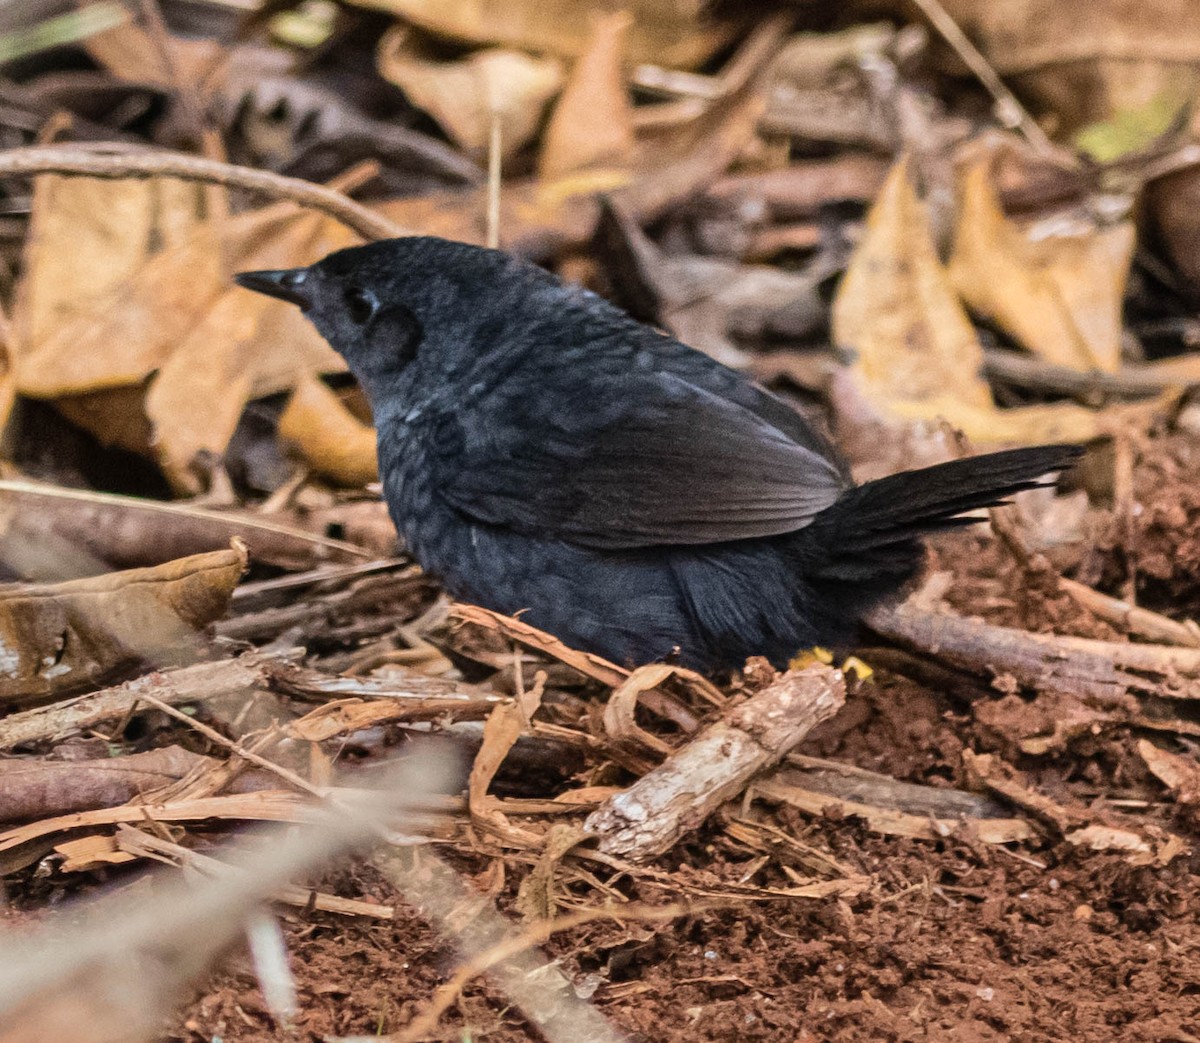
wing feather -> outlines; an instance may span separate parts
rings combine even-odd
[[[837,465],[814,448],[821,443],[815,435],[802,444],[752,408],[669,373],[628,374],[612,380],[594,400],[554,414],[553,428],[546,427],[544,405],[528,415],[514,403],[499,431],[443,430],[437,441],[452,448],[438,457],[438,488],[454,507],[479,521],[596,548],[623,549],[658,545],[703,544],[776,535],[802,528],[835,500],[847,483]],[[807,431],[802,418],[792,412],[787,422]],[[443,415],[442,424],[461,424],[458,415]],[[759,391],[775,408],[788,409],[782,402]]]

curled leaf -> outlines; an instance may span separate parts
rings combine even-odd
[[[226,612],[233,590],[246,565],[246,550],[237,542],[232,549],[178,559],[153,568],[135,569],[87,579],[44,585],[11,584],[0,588],[0,704],[25,703],[85,687],[115,672],[145,662],[157,667],[188,661],[197,654],[200,630]]]
[[[460,61],[434,61],[422,53],[407,30],[397,27],[384,34],[377,51],[380,74],[403,89],[412,103],[428,112],[461,147],[478,158],[485,154],[489,140],[493,111],[500,117],[502,155],[511,156],[531,140],[538,129],[547,104],[563,85],[563,66],[557,59],[536,57],[518,51],[490,48],[470,55]]]

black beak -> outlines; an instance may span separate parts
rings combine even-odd
[[[302,311],[306,311],[312,303],[311,297],[304,292],[304,284],[309,274],[307,268],[296,268],[279,270],[264,270],[238,273],[234,275],[234,281],[242,287],[298,305]]]

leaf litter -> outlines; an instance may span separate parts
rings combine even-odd
[[[37,172],[30,192],[9,179],[0,414],[11,420],[0,479],[0,649],[0,847],[10,930],[34,942],[61,928],[71,959],[6,959],[0,1039],[221,1038],[476,1037],[503,1039],[1026,1039],[1200,1039],[1200,982],[1185,954],[1200,943],[1195,893],[1200,584],[1194,260],[1190,13],[1140,36],[1116,9],[1092,19],[1071,46],[1000,5],[923,0],[920,21],[881,26],[856,9],[840,32],[756,10],[740,17],[648,0],[602,19],[576,4],[559,19],[518,0],[497,6],[380,0],[328,22],[304,8],[279,18],[185,26],[167,0],[85,41],[103,83],[153,91],[157,108],[81,111],[4,128],[9,145],[56,141],[53,152],[9,152],[9,171]],[[452,605],[397,550],[378,498],[371,422],[337,359],[294,310],[229,288],[238,267],[289,267],[394,227],[481,242],[490,233],[731,363],[748,367],[828,423],[863,475],[960,454],[965,446],[1083,439],[1093,446],[1069,496],[1041,490],[981,529],[936,542],[927,578],[905,604],[874,615],[856,674],[820,662],[779,675],[759,660],[717,683],[665,663],[628,671],[494,612]],[[33,98],[64,74],[59,52],[35,49],[20,75]],[[90,912],[73,928],[50,909],[67,896]],[[307,181],[217,163],[228,152]],[[256,850],[247,823],[291,823]],[[501,182],[483,189],[477,173],[497,147]],[[131,947],[155,973],[125,977]]]

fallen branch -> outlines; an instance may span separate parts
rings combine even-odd
[[[134,150],[125,146],[106,144],[90,147],[75,144],[70,146],[34,146],[0,151],[0,178],[27,177],[46,174],[90,177],[110,180],[166,177],[239,189],[287,201],[322,212],[339,221],[368,241],[404,236],[407,231],[381,215],[331,188],[264,170],[240,166],[178,152]]]
[[[819,665],[784,674],[630,787],[610,798],[586,820],[585,830],[599,838],[600,851],[638,861],[649,859],[669,849],[682,835],[698,827],[720,805],[744,790],[749,780],[784,757],[817,724],[833,716],[844,705],[845,683],[840,671]]]
[[[1032,839],[1037,836],[1036,831],[1023,819],[1006,817],[982,818],[951,817],[943,818],[914,814],[892,808],[877,806],[797,786],[775,778],[770,778],[754,784],[751,791],[755,798],[785,804],[813,817],[835,816],[859,819],[873,832],[890,836],[901,836],[922,839],[941,839],[955,835],[971,835],[988,844],[1004,844]]]
[[[1037,358],[1002,349],[986,349],[984,355],[984,375],[1026,390],[1077,397],[1091,403],[1108,399],[1142,399],[1155,397],[1170,389],[1190,386],[1200,382],[1200,369],[1193,373],[1163,369],[1152,365],[1126,364],[1114,374],[1099,371],[1085,372],[1049,363]]]
[[[214,759],[173,746],[129,755],[89,760],[57,760],[44,758],[0,760],[0,793],[4,794],[0,808],[0,821],[9,822],[34,819],[123,804],[145,792],[179,780],[202,766],[216,763]]]
[[[1127,708],[1129,694],[1150,695],[1171,699],[1200,699],[1200,649],[1037,634],[906,606],[874,609],[864,620],[877,634],[972,673],[988,677],[1007,675],[1023,687],[1034,690],[1061,692]]]
[[[13,714],[0,721],[0,750],[8,750],[27,744],[62,739],[71,734],[124,718],[134,711],[144,693],[171,705],[200,702],[220,696],[249,692],[266,686],[265,663],[291,660],[301,653],[296,650],[274,653],[247,653],[235,659],[199,663],[173,670],[152,673],[126,683],[49,705]]]

